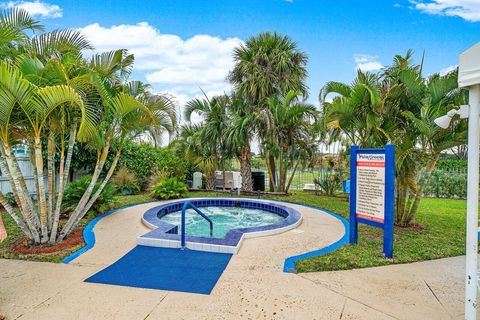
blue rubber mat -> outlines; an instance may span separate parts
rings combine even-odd
[[[211,292],[230,260],[231,254],[184,250],[169,248],[162,248],[143,246],[137,246],[113,264],[85,280],[85,282],[164,290],[206,294]]]

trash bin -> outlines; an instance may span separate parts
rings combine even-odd
[[[253,191],[265,191],[265,172],[261,171],[252,171],[253,189]]]

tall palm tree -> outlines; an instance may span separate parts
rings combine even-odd
[[[253,191],[253,185],[251,165],[251,142],[255,135],[255,126],[258,115],[256,111],[242,95],[232,94],[229,99],[228,110],[230,120],[230,124],[227,130],[226,140],[225,142],[227,146],[231,148],[233,153],[237,155],[240,163],[240,171],[242,179],[242,184],[241,189],[248,192]]]
[[[191,117],[194,112],[198,113],[203,119],[202,121],[200,137],[203,147],[208,150],[215,168],[224,164],[227,159],[230,158],[230,154],[226,138],[225,140],[229,121],[227,111],[228,97],[224,95],[220,96],[216,96],[210,99],[206,97],[203,99],[193,99],[186,103],[185,116],[187,121],[191,121]],[[206,183],[207,190],[213,190],[215,187],[215,170],[210,170],[207,174]]]
[[[314,106],[299,101],[300,93],[293,91],[289,91],[285,96],[280,98],[277,96],[270,97],[267,102],[268,108],[265,114],[267,123],[266,146],[265,148],[268,154],[273,154],[278,161],[278,178],[275,185],[275,191],[282,192],[287,192],[300,162],[304,159],[306,154],[312,151],[312,141],[314,126],[318,112]],[[293,168],[290,176],[287,180],[288,168]]]
[[[301,93],[306,98],[308,94],[308,89],[306,85],[307,71],[306,66],[308,58],[289,37],[275,33],[266,32],[250,38],[243,44],[234,49],[233,56],[235,64],[228,77],[236,92],[247,99],[250,105],[245,112],[250,112],[251,109],[256,109],[258,113],[267,108],[266,99],[272,96],[280,96],[291,90]],[[262,145],[265,143],[264,128],[266,124],[259,120],[256,125],[258,136]],[[275,160],[272,155],[267,160],[267,166],[271,172],[276,173]],[[275,175],[270,175],[271,189],[275,183]],[[262,116],[257,118],[261,120]]]

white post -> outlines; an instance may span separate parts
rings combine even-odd
[[[478,278],[477,274],[478,230],[478,211],[479,189],[479,124],[480,102],[480,85],[475,85],[469,88],[469,103],[468,142],[468,174],[467,197],[466,238],[466,261],[465,306],[465,320],[476,320],[477,296],[477,286]]]

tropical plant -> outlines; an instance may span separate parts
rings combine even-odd
[[[325,195],[330,196],[335,196],[336,194],[339,190],[341,186],[341,176],[337,173],[327,173],[322,175],[318,178],[314,178],[314,182]]]
[[[241,135],[248,135],[252,133],[250,116],[254,116],[255,121],[253,125],[262,146],[266,144],[266,124],[262,113],[268,109],[267,98],[283,96],[290,91],[298,92],[306,98],[308,94],[308,89],[305,83],[307,76],[306,64],[308,59],[305,53],[298,49],[296,43],[286,36],[275,33],[266,32],[250,38],[243,44],[234,49],[233,55],[235,64],[228,78],[238,96],[242,97],[247,101],[243,105],[243,113],[247,118],[241,117],[239,122],[247,125],[236,127],[244,131]],[[270,175],[270,190],[274,190],[276,183],[276,162],[273,155],[269,153],[266,162]],[[246,155],[249,148],[245,140],[245,147],[244,154]],[[245,165],[251,161],[245,159]]]
[[[78,31],[59,30],[30,37],[26,30],[40,31],[44,28],[21,9],[0,13],[0,25],[14,36],[9,36],[5,33],[0,33],[0,54],[4,58],[0,63],[0,169],[9,179],[20,215],[9,205],[4,195],[0,195],[0,202],[32,244],[61,241],[72,232],[77,224],[97,200],[114,172],[126,141],[131,140],[153,129],[165,126],[162,116],[158,115],[158,109],[170,112],[171,108],[146,98],[144,93],[132,93],[133,86],[125,81],[132,70],[133,58],[125,49],[95,55],[88,61],[81,56],[81,50],[92,48],[89,43]],[[97,151],[97,162],[90,182],[66,223],[60,227],[59,221],[63,198],[70,171],[73,149],[77,140],[87,144]],[[39,201],[34,203],[12,150],[17,143],[27,144],[31,149],[36,193]],[[116,144],[115,156],[107,172],[102,174],[111,144]],[[97,181],[101,183],[96,190]],[[58,185],[54,180],[58,176]]]
[[[320,93],[320,101],[322,105],[322,120],[324,127],[333,135],[344,134],[350,144],[356,144],[362,147],[382,147],[387,143],[396,144],[396,197],[395,222],[399,225],[408,225],[413,221],[419,205],[423,187],[433,169],[442,151],[464,144],[466,137],[466,121],[455,120],[450,128],[446,130],[437,127],[433,120],[446,112],[451,107],[466,103],[466,94],[457,87],[457,71],[442,76],[435,74],[427,78],[422,77],[422,64],[416,66],[412,61],[412,51],[408,51],[405,56],[395,55],[392,66],[386,68],[378,75],[358,71],[357,77],[350,85],[334,82],[327,83]],[[330,103],[324,99],[331,93],[337,94]],[[426,167],[426,175],[419,174]]]
[[[119,192],[126,195],[130,194],[134,194],[140,191],[139,182],[135,174],[126,167],[122,166],[113,176],[111,181]]]
[[[65,191],[64,199],[62,205],[63,212],[69,213],[73,211],[80,200],[89,186],[93,176],[88,175],[68,184]],[[116,189],[112,184],[108,183],[103,189],[95,202],[89,210],[93,211],[96,214],[101,213],[105,211],[113,208],[117,202],[115,197]],[[97,182],[94,188],[94,193],[98,190],[101,184]]]
[[[167,179],[160,182],[153,187],[151,192],[151,196],[156,199],[163,200],[180,198],[185,196],[188,191],[187,185],[176,178],[172,176],[172,178]]]
[[[314,143],[314,125],[318,112],[314,106],[299,101],[299,93],[290,90],[284,97],[272,96],[267,101],[268,109],[265,110],[264,114],[266,125],[264,137],[265,141],[264,152],[277,161],[278,175],[274,182],[274,191],[281,192],[288,192],[292,180],[300,163],[307,158],[315,148]],[[272,170],[272,166],[269,166],[269,176],[273,176],[276,174]],[[293,168],[289,177],[288,176],[288,168]]]
[[[203,170],[206,177],[206,189],[211,190],[215,189],[215,168],[224,166],[226,161],[232,157],[231,150],[227,144],[227,140],[225,138],[227,133],[229,120],[227,111],[228,97],[224,95],[222,96],[216,96],[210,99],[206,97],[203,99],[194,99],[189,101],[186,106],[185,114],[186,120],[190,122],[191,116],[194,112],[199,114],[203,119],[201,124],[197,126],[184,127],[184,133],[188,135],[190,140],[187,144],[186,150],[191,155],[195,154],[197,159],[195,161],[198,165]]]

